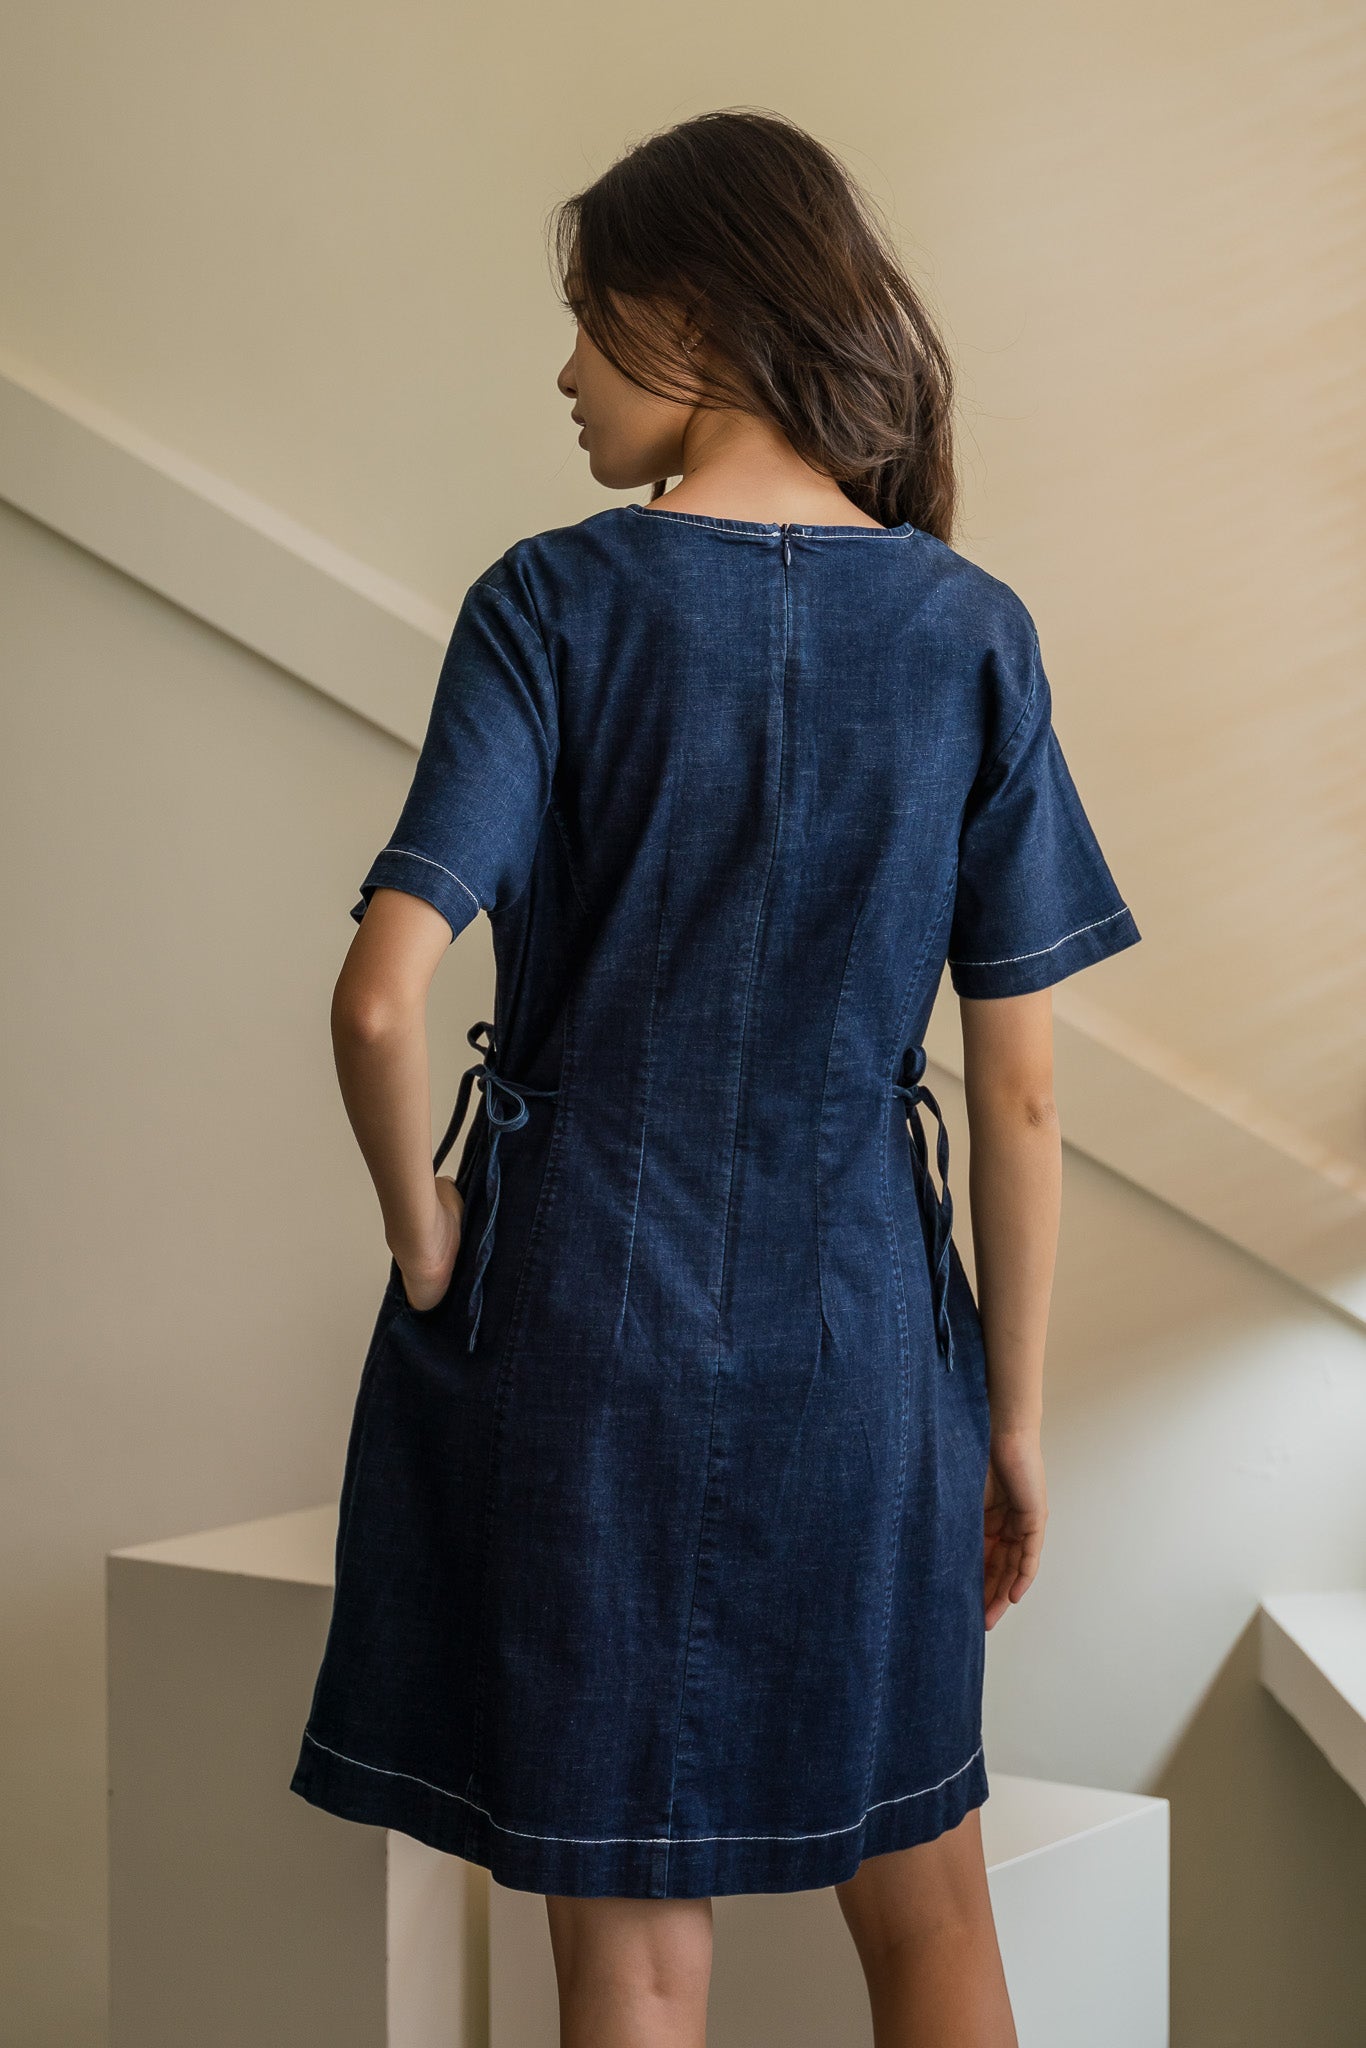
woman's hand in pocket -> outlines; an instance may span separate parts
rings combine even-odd
[[[463,1199],[451,1176],[439,1175],[435,1180],[440,1230],[437,1253],[431,1263],[425,1263],[420,1269],[399,1265],[405,1297],[410,1308],[421,1312],[437,1307],[450,1288],[461,1240],[464,1210]]]

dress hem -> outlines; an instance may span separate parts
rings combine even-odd
[[[288,1789],[338,1818],[400,1831],[434,1848],[483,1866],[505,1888],[564,1896],[707,1897],[827,1888],[852,1876],[865,1858],[928,1842],[955,1825],[990,1796],[982,1744],[966,1764],[926,1791],[875,1804],[854,1828],[802,1835],[575,1840],[502,1828],[485,1811],[415,1777],[364,1764],[323,1746],[307,1733]]]

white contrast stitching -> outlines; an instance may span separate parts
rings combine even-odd
[[[1104,918],[1093,921],[1066,934],[1052,945],[1016,955],[984,960],[966,960],[949,958],[948,964],[952,966],[969,967],[984,967],[1013,963],[1017,961],[1037,957],[1055,950],[1072,938],[1106,923],[1126,913],[1129,908],[1126,904]]]
[[[935,1784],[918,1791],[874,1802],[857,1821],[842,1828],[796,1834],[724,1834],[689,1836],[660,1835],[644,1837],[629,1836],[587,1837],[547,1834],[507,1827],[496,1821],[485,1807],[415,1775],[372,1765],[333,1749],[305,1730],[304,1739],[344,1761],[377,1774],[397,1777],[421,1784],[443,1796],[467,1805],[483,1815],[499,1831],[532,1839],[590,1844],[633,1843],[677,1843],[681,1845],[709,1841],[790,1841],[825,1838],[853,1831],[878,1807],[922,1796],[940,1788],[967,1770],[982,1752],[983,1744],[979,1744],[965,1764]]]
[[[384,850],[389,853],[399,854],[431,865],[450,877],[468,895],[478,908],[482,907],[477,896],[460,877],[440,863],[409,849],[394,846]]]

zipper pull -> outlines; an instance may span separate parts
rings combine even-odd
[[[781,527],[783,543],[783,557],[785,565],[790,565],[791,557],[787,524],[785,522]]]

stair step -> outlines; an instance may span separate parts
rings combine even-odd
[[[1347,1589],[1285,1593],[1264,1597],[1259,1610],[1259,1663],[1262,1683],[1299,1724],[1360,1798],[1366,1801],[1366,1590]]]

